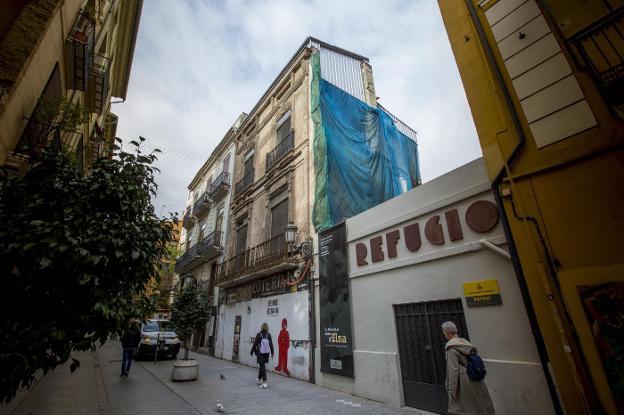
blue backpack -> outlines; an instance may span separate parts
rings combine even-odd
[[[471,380],[479,381],[484,379],[486,375],[486,371],[485,366],[482,360],[475,350],[473,349],[470,354],[466,356],[467,360],[467,364],[466,368],[468,376]]]

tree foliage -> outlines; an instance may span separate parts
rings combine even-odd
[[[209,285],[206,281],[198,282],[193,282],[186,284],[176,296],[171,308],[172,320],[176,327],[176,333],[182,342],[185,350],[184,356],[184,360],[188,360],[190,340],[194,332],[205,329],[207,323],[211,316],[210,300],[211,294],[209,289]]]
[[[123,330],[131,318],[145,318],[154,308],[156,299],[145,295],[145,286],[157,272],[167,242],[171,240],[171,224],[155,215],[151,201],[156,189],[154,175],[157,169],[152,165],[156,158],[154,154],[141,154],[139,142],[132,142],[137,150],[132,154],[115,148],[114,157],[97,159],[87,173],[80,172],[66,153],[52,149],[44,150],[23,177],[4,174],[0,178],[0,217],[5,225],[0,228],[0,267],[5,295],[1,307],[3,318],[0,324],[0,401],[10,401],[20,386],[30,386],[38,369],[46,372],[69,360],[73,351],[94,350],[97,343],[103,344],[110,334]],[[72,371],[80,364],[72,358]]]

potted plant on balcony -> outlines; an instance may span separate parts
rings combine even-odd
[[[171,319],[174,323],[176,327],[176,333],[182,342],[184,350],[184,356],[182,360],[176,360],[173,367],[171,377],[172,381],[185,381],[196,380],[198,376],[199,364],[195,359],[189,359],[189,349],[191,338],[194,332],[205,329],[207,322],[211,316],[210,299],[210,291],[207,282],[196,282],[193,278],[185,285],[177,295],[171,307]]]

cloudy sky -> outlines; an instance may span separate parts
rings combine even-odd
[[[186,198],[186,189],[196,172],[241,112],[248,112],[308,35],[368,57],[373,68],[376,92],[384,106],[417,131],[423,181],[428,181],[481,155],[473,122],[436,1],[432,0],[381,1],[375,0],[236,0],[218,1],[146,0],[144,4],[126,103],[113,105],[113,110],[120,118],[117,134],[123,139],[134,139],[140,135],[147,138],[149,145],[163,149],[158,165],[161,170],[158,195],[154,203],[157,214],[183,210]]]

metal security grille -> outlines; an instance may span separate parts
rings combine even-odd
[[[447,406],[447,397],[445,389],[445,374],[446,368],[444,348],[446,341],[441,332],[441,324],[446,321],[452,321],[457,325],[460,337],[468,338],[468,334],[463,311],[461,299],[394,305],[398,340],[405,404],[411,406],[428,410],[445,413]]]

